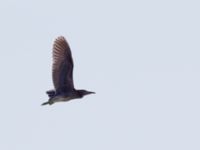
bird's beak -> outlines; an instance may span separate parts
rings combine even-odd
[[[88,91],[87,94],[95,94],[97,93],[93,92]]]

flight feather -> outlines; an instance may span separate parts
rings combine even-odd
[[[56,92],[65,92],[70,91],[74,89],[73,76],[73,61],[71,51],[69,45],[64,37],[60,36],[54,41],[53,48],[53,60],[52,73],[54,86],[56,90]]]

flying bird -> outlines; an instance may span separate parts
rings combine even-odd
[[[47,104],[51,105],[57,102],[62,102],[69,101],[73,99],[81,98],[86,95],[90,94],[94,94],[96,92],[92,92],[85,90],[77,90],[74,88],[73,75],[73,61],[71,51],[68,43],[64,37],[63,36],[59,36],[59,37],[55,39],[53,46],[53,59],[52,72],[52,76],[53,80],[54,88],[53,90],[49,90],[45,93],[48,95],[49,99],[48,101],[43,103],[42,105],[47,105]]]

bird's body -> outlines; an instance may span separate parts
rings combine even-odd
[[[49,100],[41,105],[45,105],[48,104],[50,105],[56,102],[61,102],[68,101],[74,99],[81,98],[85,95],[89,94],[93,94],[95,92],[91,92],[84,90],[77,90],[74,88],[73,77],[73,61],[70,48],[67,42],[64,37],[60,36],[55,41],[53,47],[53,60],[52,73],[55,90],[50,90],[46,92],[48,94],[49,98]]]

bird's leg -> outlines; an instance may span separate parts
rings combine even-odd
[[[45,102],[41,104],[43,106],[49,104],[49,101]]]
[[[49,99],[48,101],[41,104],[43,107],[43,105],[47,105],[47,104],[51,105],[55,102],[52,101],[52,99]]]

